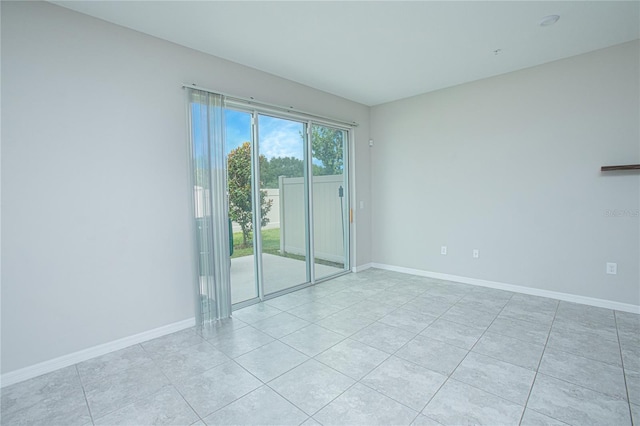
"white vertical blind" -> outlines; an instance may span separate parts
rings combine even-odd
[[[198,254],[198,320],[201,325],[217,319],[228,318],[231,313],[229,235],[228,208],[226,182],[226,159],[224,145],[224,119],[223,96],[191,88],[187,88],[192,180],[193,184],[194,216],[196,235],[196,250]]]

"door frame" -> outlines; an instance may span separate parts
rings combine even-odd
[[[351,177],[352,173],[351,156],[353,133],[353,127],[320,118],[316,119],[310,119],[304,115],[265,108],[250,108],[243,102],[239,102],[226,98],[222,108],[248,113],[251,117],[251,158],[253,224],[254,278],[257,282],[258,296],[250,299],[232,304],[232,311],[293,292],[351,272],[351,237],[352,233],[351,212]],[[306,256],[307,281],[273,293],[265,293],[263,269],[260,206],[255,200],[260,200],[260,176],[259,115],[264,115],[276,118],[294,121],[304,125],[304,180]],[[317,279],[315,275],[315,266],[313,202],[313,157],[311,147],[311,129],[313,125],[324,126],[344,131],[346,136],[343,142],[343,158],[344,195],[345,205],[342,219],[345,224],[345,230],[343,238],[344,262],[343,270]]]

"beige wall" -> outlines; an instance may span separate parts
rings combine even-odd
[[[2,1],[2,373],[7,372],[186,319],[194,317],[194,259],[190,215],[191,194],[189,186],[185,97],[181,85],[186,82],[274,104],[291,105],[301,110],[358,122],[355,144],[357,198],[369,203],[368,107],[276,77],[46,3]],[[370,240],[368,210],[358,211],[357,264],[370,263]]]
[[[640,305],[639,219],[640,175],[635,172],[601,174],[601,165],[640,163],[639,110],[639,45],[637,41],[559,61],[374,107],[371,112],[371,133],[375,143],[372,153],[374,262],[384,264]],[[618,275],[605,275],[605,262],[617,262]],[[610,217],[608,211],[628,212],[624,216]],[[440,246],[448,245],[448,256],[440,255]],[[473,248],[481,250],[479,259],[472,258]]]

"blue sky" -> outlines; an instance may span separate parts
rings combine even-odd
[[[304,124],[296,121],[262,115],[258,116],[259,124],[260,154],[269,159],[276,157],[292,157],[302,160],[304,155],[303,141],[300,135],[304,128]],[[251,140],[251,114],[235,110],[225,109],[225,150],[227,154],[245,142]],[[204,140],[202,133],[203,128],[199,125],[202,111],[199,104],[194,103],[192,112],[194,121],[192,128],[194,135],[195,149],[199,152],[203,147]],[[314,158],[312,163],[322,165],[321,161]],[[196,155],[207,155],[202,152]]]
[[[242,112],[227,109],[225,112],[225,129],[226,133],[225,138],[226,148],[225,150],[227,154],[231,151],[239,146],[243,143],[251,140],[251,127],[250,114]]]
[[[298,122],[261,115],[259,115],[260,149],[260,154],[270,159],[274,157],[291,157],[303,159],[303,143],[300,133],[303,129],[303,124]],[[231,110],[225,110],[226,132],[226,151],[227,153],[241,145],[244,142],[251,140],[250,113]]]

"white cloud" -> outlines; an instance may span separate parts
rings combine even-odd
[[[270,159],[276,157],[292,157],[302,159],[304,154],[303,147],[303,141],[299,133],[303,130],[303,124],[298,122],[274,118],[265,116],[261,116],[259,122],[259,144],[260,154]]]
[[[304,127],[303,123],[263,115],[259,115],[259,146],[260,154],[270,159],[276,157],[291,157],[302,159],[304,154],[302,137],[301,133]],[[243,142],[251,140],[251,128],[249,114],[235,111],[228,111],[226,119],[226,151],[229,152],[242,144]]]

